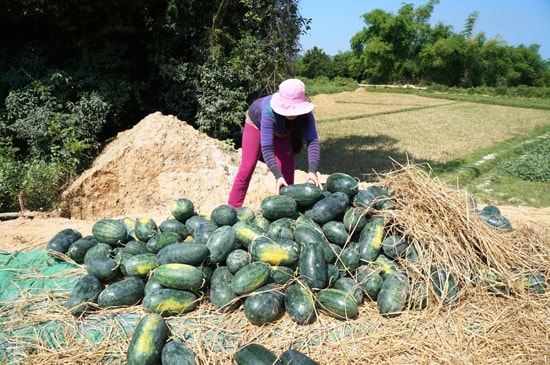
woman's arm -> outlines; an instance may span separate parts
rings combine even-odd
[[[277,180],[283,176],[277,164],[275,156],[274,143],[274,134],[275,122],[273,113],[270,108],[267,111],[267,107],[262,114],[261,121],[260,120],[261,126],[260,130],[261,136],[261,148],[264,161],[267,166],[273,174]]]

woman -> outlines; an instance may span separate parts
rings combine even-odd
[[[261,98],[254,101],[247,112],[242,139],[242,160],[228,199],[228,204],[236,209],[242,206],[256,165],[261,155],[266,164],[275,177],[277,192],[283,187],[294,183],[295,163],[295,156],[303,149],[304,141],[307,146],[308,160],[308,181],[320,187],[317,172],[320,156],[320,150],[314,117],[312,111],[315,106],[306,99],[304,83],[297,79],[287,79],[280,84],[278,92]]]

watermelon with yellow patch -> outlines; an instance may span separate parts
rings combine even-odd
[[[135,220],[134,231],[135,236],[137,237],[139,241],[146,242],[151,238],[157,234],[158,228],[156,223],[151,217],[145,216],[143,217],[139,217]]]
[[[273,265],[291,265],[298,261],[301,249],[299,244],[291,239],[283,238],[276,238],[276,239],[265,236],[259,236],[253,240],[249,248],[250,255],[253,261],[261,261]]]
[[[149,313],[140,320],[132,336],[127,352],[127,365],[148,365],[159,364],[161,359],[162,348],[169,336],[169,329],[163,317],[157,313]]]
[[[194,310],[196,308],[198,301],[197,295],[189,291],[166,288],[162,288],[153,291],[144,296],[142,303],[143,307],[150,312],[159,314],[163,316],[174,316]]]

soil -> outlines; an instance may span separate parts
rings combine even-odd
[[[183,197],[192,201],[198,214],[208,214],[216,207],[226,202],[240,159],[240,151],[209,137],[174,117],[156,112],[146,117],[131,129],[120,133],[109,142],[90,168],[86,171],[65,191],[60,209],[56,212],[8,220],[0,222],[0,252],[24,251],[44,246],[56,233],[65,228],[73,228],[85,235],[91,234],[91,229],[95,221],[105,217],[112,218],[149,216],[159,223],[170,215],[170,206],[175,199]],[[550,208],[535,209],[527,207],[499,206],[502,214],[510,220],[514,226],[526,225],[541,233],[544,240],[550,245]],[[275,180],[265,165],[259,162],[250,185],[245,204],[257,211],[263,198],[275,194]],[[306,172],[297,171],[296,182],[305,182]],[[321,181],[327,178],[321,174]]]

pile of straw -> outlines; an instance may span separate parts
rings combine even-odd
[[[391,191],[396,210],[383,210],[390,233],[402,235],[414,247],[420,256],[420,260],[412,265],[405,260],[401,261],[407,268],[410,277],[425,282],[430,281],[430,270],[435,267],[442,268],[453,276],[462,292],[474,286],[483,290],[492,290],[504,294],[525,295],[528,288],[525,279],[526,275],[549,274],[550,249],[536,233],[524,227],[506,230],[492,226],[479,217],[474,199],[464,191],[448,186],[436,179],[430,177],[426,170],[412,165],[408,165],[387,175],[380,181],[381,185]]]
[[[322,364],[539,364],[550,362],[550,293],[536,294],[515,284],[518,271],[540,271],[549,267],[549,249],[535,233],[518,227],[508,232],[489,226],[476,215],[467,196],[463,193],[448,187],[416,168],[406,167],[380,179],[380,185],[391,188],[396,197],[397,209],[383,212],[392,230],[403,234],[418,250],[422,259],[415,265],[406,266],[409,276],[420,281],[434,264],[445,265],[456,277],[461,289],[459,301],[450,307],[438,302],[422,310],[408,310],[396,318],[385,318],[380,315],[375,303],[368,301],[360,305],[357,320],[341,321],[321,314],[312,325],[298,325],[285,314],[276,322],[257,327],[247,321],[242,311],[221,314],[207,301],[202,301],[196,310],[180,316],[166,318],[173,336],[185,342],[195,354],[199,364],[231,364],[234,352],[241,346],[251,342],[261,343],[278,355],[288,348],[295,348]],[[141,306],[116,309],[98,309],[82,318],[74,318],[65,307],[68,291],[47,295],[24,296],[20,300],[0,305],[0,322],[7,339],[0,347],[3,352],[12,354],[12,364],[124,364],[133,329],[145,312]],[[471,275],[479,267],[494,270],[513,291],[497,294],[477,284]]]

